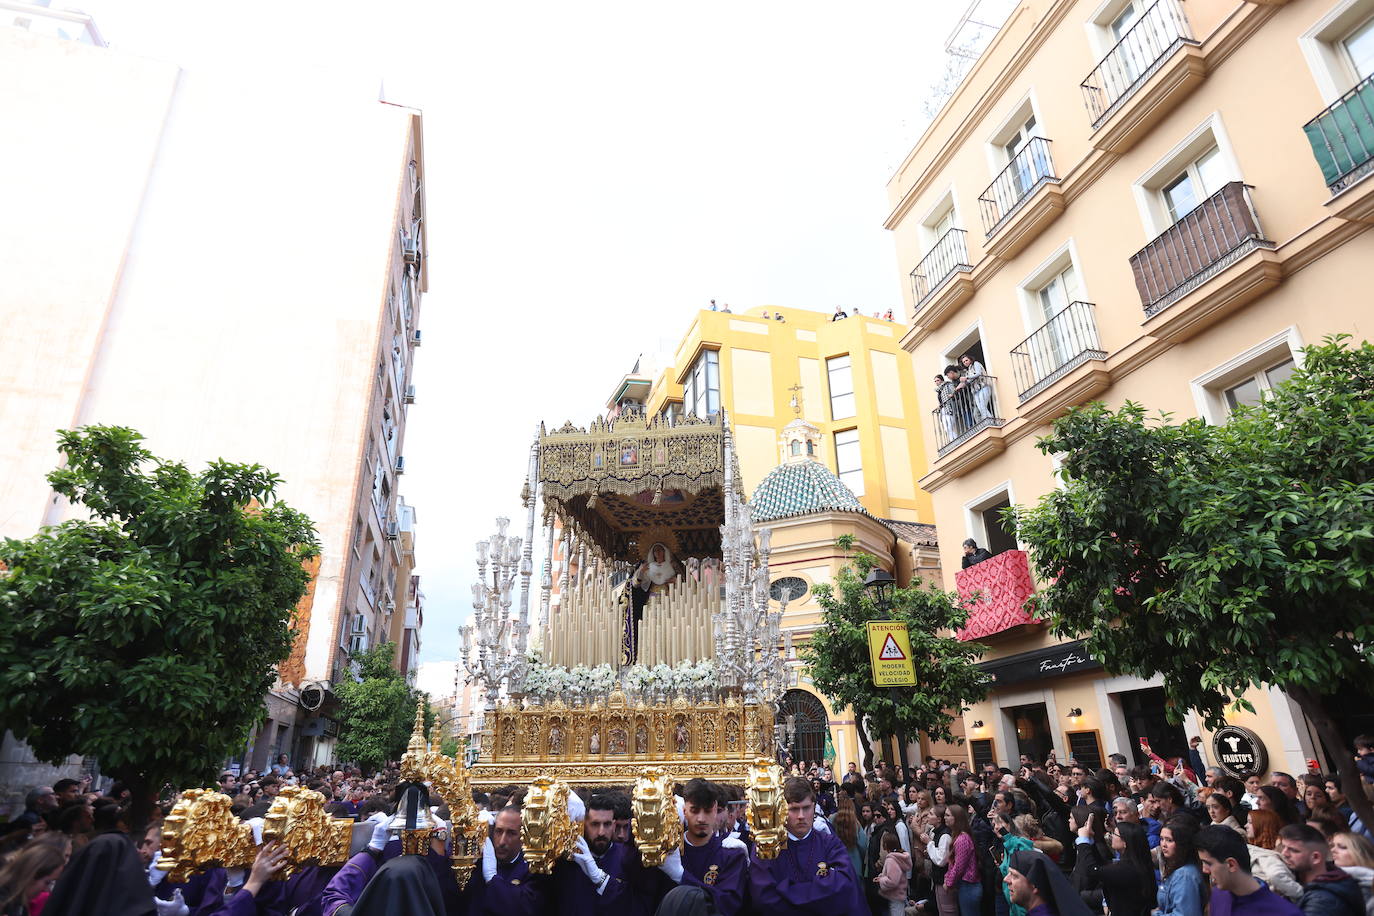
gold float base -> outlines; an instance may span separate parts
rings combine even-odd
[[[704,761],[681,758],[656,760],[645,759],[632,762],[490,763],[478,762],[468,768],[471,784],[480,789],[494,789],[510,784],[525,786],[540,777],[550,777],[574,787],[593,786],[630,786],[651,767],[660,767],[680,783],[698,777],[714,781],[741,785],[745,783],[751,760],[718,761]]]

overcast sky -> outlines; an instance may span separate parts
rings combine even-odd
[[[93,16],[112,47],[180,63],[187,68],[240,67],[281,72],[284,105],[308,103],[291,93],[291,72],[303,68],[336,73],[340,85],[423,109],[430,286],[423,300],[415,376],[419,397],[409,419],[401,493],[418,509],[418,568],[426,597],[422,662],[444,662],[457,656],[457,627],[470,612],[475,544],[503,513],[523,527],[518,498],[529,446],[539,420],[586,422],[601,411],[615,381],[661,339],[681,337],[695,310],[714,298],[740,309],[764,304],[831,311],[838,303],[870,312],[900,305],[900,276],[891,238],[881,225],[886,213],[885,184],[924,124],[921,103],[945,66],[944,43],[965,2],[667,2],[303,2],[188,3],[184,0],[74,0]],[[448,685],[435,666],[421,686],[446,694]]]

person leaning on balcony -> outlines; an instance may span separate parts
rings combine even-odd
[[[967,568],[992,557],[992,554],[985,548],[979,547],[974,539],[968,538],[963,543],[963,547],[962,568]]]
[[[832,322],[845,319],[849,316],[844,310],[843,307],[837,305],[835,312],[832,316]]]
[[[966,391],[967,385],[957,366],[951,365],[944,369],[944,378],[938,389],[942,415],[949,441],[952,442],[964,434],[972,424],[972,413],[969,407]]]
[[[991,418],[992,414],[990,406],[992,392],[986,380],[987,373],[982,363],[974,358],[972,354],[966,353],[960,359],[965,383],[973,395],[973,401],[974,411],[979,421]]]

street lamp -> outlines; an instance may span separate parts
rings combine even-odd
[[[881,615],[887,618],[890,614],[892,598],[895,586],[895,579],[892,574],[881,568],[875,566],[864,579],[864,587],[871,595]],[[906,778],[908,767],[907,745],[905,735],[899,731],[897,736],[900,764],[902,768],[902,779]],[[889,689],[894,708],[901,705],[900,688],[894,687]]]
[[[864,581],[864,586],[872,596],[880,611],[885,615],[889,612],[895,583],[895,579],[892,574],[881,568],[875,566],[868,574]]]

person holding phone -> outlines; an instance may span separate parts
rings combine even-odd
[[[1114,858],[1105,840],[1106,811],[1097,805],[1079,805],[1070,810],[1071,825],[1076,834],[1074,842],[1076,852],[1071,879],[1071,883],[1085,904],[1094,912],[1101,912],[1103,897],[1100,871]]]

